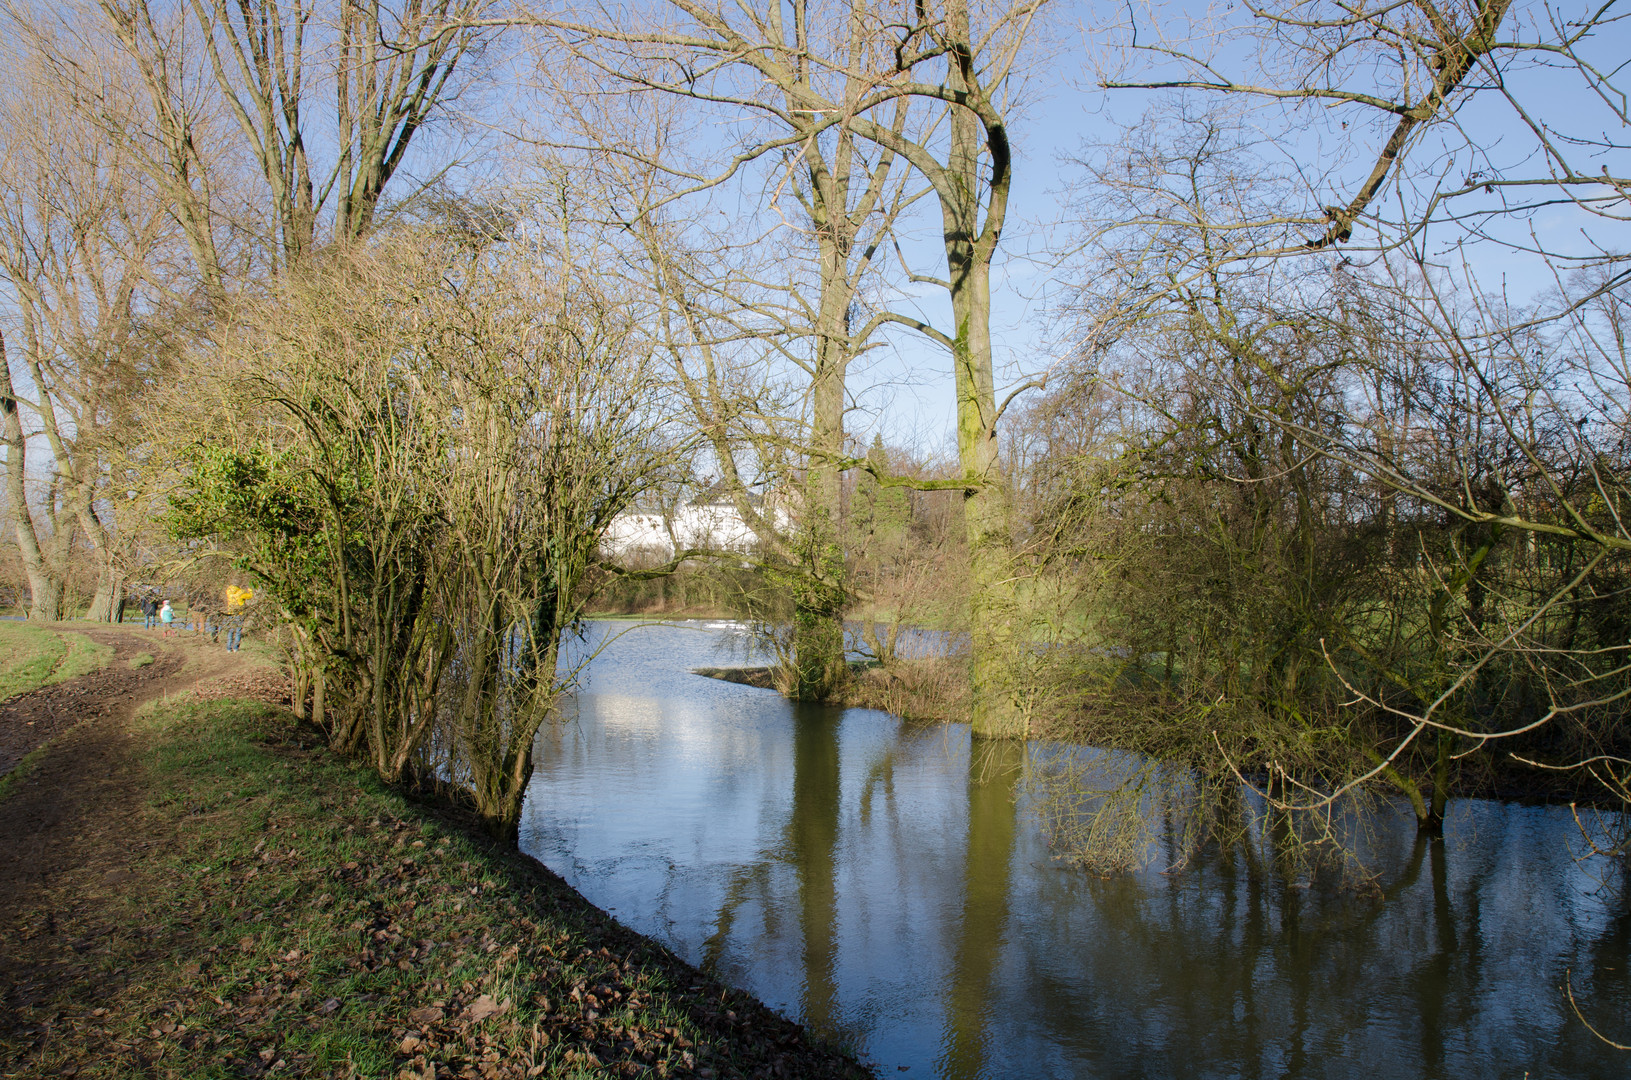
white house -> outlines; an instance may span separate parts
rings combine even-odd
[[[758,537],[742,516],[734,500],[713,488],[694,500],[667,513],[653,510],[630,509],[615,517],[600,542],[601,557],[620,562],[644,560],[665,561],[674,557],[676,551],[694,548],[718,551],[749,552],[758,546]],[[769,517],[778,533],[790,528],[792,517],[784,506],[769,506],[755,495],[752,499],[757,511]]]

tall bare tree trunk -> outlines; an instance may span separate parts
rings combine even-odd
[[[1015,646],[1015,586],[1009,500],[999,464],[993,352],[990,331],[991,304],[990,271],[1005,213],[1010,173],[1008,149],[1003,127],[965,107],[953,107],[944,180],[938,185],[954,321],[953,358],[957,403],[957,447],[965,485],[965,519],[969,564],[972,726],[977,735],[1003,737],[1024,736],[1024,722],[1014,698],[1012,650]],[[953,45],[948,61],[946,84],[954,94],[984,97],[975,81],[967,5],[958,0],[947,5],[947,37]],[[990,190],[984,227],[980,223],[982,163],[990,155]]]
[[[124,578],[110,565],[104,565],[100,572],[97,587],[85,617],[91,621],[112,623],[117,621],[119,599],[124,587]]]
[[[1014,702],[1011,652],[1014,647],[1015,589],[1009,502],[998,459],[995,394],[989,325],[990,314],[989,261],[973,256],[971,243],[947,243],[953,284],[952,299],[957,328],[953,355],[957,401],[957,448],[965,487],[964,510],[969,569],[972,725],[979,736],[1023,736],[1023,721]],[[950,212],[946,213],[947,237],[963,232],[966,226]]]
[[[90,503],[88,495],[82,499],[76,516],[85,536],[93,546],[99,563],[97,586],[85,619],[100,622],[118,622],[120,600],[125,588],[126,576],[114,547],[115,530],[108,527]],[[88,485],[83,490],[89,492]]]
[[[812,388],[811,458],[806,478],[799,545],[803,574],[794,586],[794,661],[796,672],[790,696],[799,700],[820,700],[831,696],[847,677],[843,617],[848,596],[842,528],[841,479],[836,463],[844,451],[845,376],[850,353],[847,312],[854,292],[849,288],[845,254],[840,244],[823,229],[821,307],[818,316],[815,367]]]
[[[6,448],[7,491],[15,534],[31,594],[28,618],[32,621],[54,622],[60,620],[63,585],[60,573],[54,573],[42,550],[28,506],[25,481],[26,459],[26,443],[3,335],[0,335],[0,412],[3,416],[3,435]],[[57,544],[64,538],[53,538]]]

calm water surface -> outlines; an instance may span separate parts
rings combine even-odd
[[[1180,872],[1097,880],[1053,861],[1016,794],[1020,749],[973,752],[966,725],[919,727],[873,711],[794,706],[772,693],[694,676],[691,667],[721,664],[721,627],[637,627],[614,642],[591,665],[572,720],[541,735],[521,845],[622,921],[804,1023],[846,1042],[884,1074],[923,1077],[1631,1077],[1631,1055],[1598,1044],[1573,1016],[1562,990],[1566,970],[1588,1019],[1623,1043],[1631,1033],[1631,917],[1618,879],[1604,887],[1570,858],[1577,835],[1567,809],[1522,807],[1471,800],[1453,804],[1443,844],[1416,844],[1408,820],[1383,835],[1371,857],[1388,902],[1292,887],[1237,856]],[[595,624],[595,639],[627,625]]]

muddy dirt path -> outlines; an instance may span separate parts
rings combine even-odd
[[[123,970],[102,971],[110,943],[132,929],[117,922],[127,906],[111,902],[135,890],[159,887],[138,880],[151,850],[174,841],[174,832],[157,829],[146,807],[141,738],[132,730],[136,711],[149,701],[191,689],[207,696],[242,695],[274,699],[283,680],[261,664],[196,637],[162,638],[158,633],[132,629],[89,629],[76,625],[72,629],[116,650],[109,666],[77,679],[24,694],[0,705],[0,773],[10,772],[24,756],[43,745],[46,749],[0,793],[0,1042],[42,1034],[40,1020],[24,1021],[33,1006],[78,990],[94,995],[114,992],[128,978]],[[154,662],[132,669],[130,662],[145,652]],[[56,1022],[47,1016],[42,1031]]]
[[[72,628],[116,650],[107,667],[73,680],[26,693],[0,705],[0,776],[10,772],[25,755],[50,741],[46,754],[11,784],[0,804],[0,935],[15,927],[15,918],[65,873],[115,875],[128,857],[131,844],[119,841],[140,795],[137,772],[133,767],[129,722],[144,703],[246,667],[247,662],[209,643],[181,638],[163,639],[154,631]],[[153,663],[133,669],[129,662],[144,652],[154,656]]]
[[[0,777],[10,772],[25,755],[82,720],[99,718],[116,712],[132,700],[143,701],[181,670],[186,655],[177,638],[166,644],[156,633],[111,628],[90,630],[75,625],[71,630],[115,649],[114,657],[107,667],[78,678],[19,695],[0,704]],[[144,653],[154,656],[154,663],[132,670],[130,662]]]

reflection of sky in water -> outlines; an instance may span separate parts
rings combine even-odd
[[[772,693],[693,676],[688,669],[732,662],[716,645],[722,631],[659,627],[632,629],[589,666],[574,719],[542,734],[522,832],[523,846],[621,919],[785,1012],[847,1041],[888,1074],[907,1064],[913,1076],[1109,1076],[1620,1077],[1631,1073],[1631,1057],[1596,1044],[1569,1012],[1560,990],[1566,967],[1593,1022],[1626,1036],[1631,914],[1570,861],[1572,822],[1566,809],[1454,803],[1444,846],[1413,845],[1409,822],[1380,840],[1375,860],[1388,903],[1294,888],[1243,858],[1101,881],[1056,864],[1012,798],[1012,772],[971,759],[967,728],[907,726],[882,713],[791,706]]]

